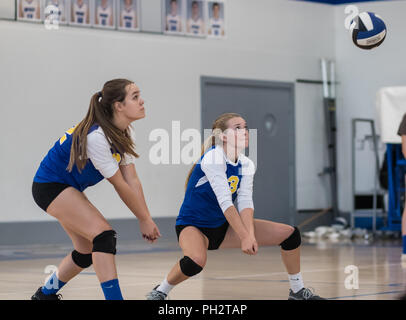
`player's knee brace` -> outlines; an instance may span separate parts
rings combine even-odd
[[[92,265],[92,254],[84,254],[77,252],[79,251],[74,250],[73,252],[72,250],[72,258],[73,262],[81,268],[87,268]]]
[[[201,272],[203,268],[192,260],[192,259],[187,256],[184,256],[180,261],[180,268],[181,270],[186,276],[191,277]]]
[[[92,252],[101,252],[105,253],[116,254],[116,232],[113,230],[109,230],[103,232],[97,236],[93,239],[93,248]]]
[[[285,240],[280,244],[283,250],[293,250],[299,247],[301,243],[301,237],[299,229],[296,227],[294,227],[294,230],[292,234]]]

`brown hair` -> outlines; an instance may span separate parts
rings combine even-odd
[[[90,128],[96,123],[103,129],[104,133],[114,152],[119,152],[122,156],[125,152],[138,158],[138,154],[134,152],[135,146],[130,134],[130,128],[128,127],[123,131],[118,128],[113,124],[114,106],[114,102],[123,102],[127,94],[126,87],[134,82],[124,79],[115,79],[105,83],[101,92],[96,93],[92,96],[87,114],[83,120],[76,126],[72,136],[72,143],[69,163],[67,169],[70,173],[75,163],[80,173],[87,163],[87,134]]]
[[[221,115],[214,121],[214,122],[212,126],[212,133],[204,142],[202,146],[201,152],[201,156],[200,157],[210,148],[220,141],[220,137],[219,139],[220,134],[224,132],[228,127],[227,128],[227,123],[230,119],[242,116],[236,113],[225,113]],[[185,190],[187,189],[187,185],[191,176],[192,173],[196,165],[196,163],[195,163],[190,170],[187,177],[185,184]]]

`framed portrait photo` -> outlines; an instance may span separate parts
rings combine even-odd
[[[140,31],[140,4],[141,0],[117,0],[117,13],[118,29],[128,31]]]
[[[163,9],[164,7],[163,14],[163,26],[164,30],[163,30],[165,34],[174,34],[181,35],[185,34],[185,7],[184,2],[186,1],[180,0],[161,0],[164,2]]]
[[[39,0],[17,0],[17,20],[23,21],[36,22],[40,22],[42,21],[41,12],[41,1]]]
[[[70,15],[69,24],[72,25],[80,26],[85,27],[90,27],[91,25],[90,14],[91,10],[90,5],[90,0],[70,0]]]
[[[67,0],[43,0],[44,2],[43,10],[44,22],[46,24],[63,25],[67,24],[68,20]]]
[[[188,36],[203,37],[206,35],[206,11],[204,6],[205,2],[204,0],[187,0],[186,7],[187,5],[186,12],[186,33]]]
[[[216,38],[220,39],[226,37],[225,10],[225,1],[220,0],[216,1],[209,0],[211,1],[207,1],[207,10],[208,14],[207,25],[207,33],[208,37],[212,38]]]
[[[113,29],[116,27],[116,18],[115,20],[116,14],[115,15],[116,9],[116,7],[113,0],[94,0],[94,22],[93,26],[98,28],[102,28]]]

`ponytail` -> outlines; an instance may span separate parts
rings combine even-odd
[[[97,124],[102,128],[107,140],[112,148],[113,152],[122,154],[126,153],[137,158],[140,156],[134,151],[135,146],[130,133],[130,128],[128,127],[123,131],[118,128],[113,124],[114,110],[114,102],[123,102],[127,94],[126,87],[134,82],[124,79],[115,79],[105,83],[102,91],[94,94],[91,98],[87,114],[83,120],[76,126],[72,135],[72,143],[69,162],[67,169],[70,173],[75,165],[80,173],[87,163],[87,136],[88,132],[93,125]]]
[[[216,136],[212,133],[204,142],[201,149],[201,153],[200,158],[213,146],[215,145]],[[186,191],[188,183],[190,179],[192,173],[197,163],[198,162],[194,163],[192,167],[189,171],[186,179],[185,186],[185,191]]]
[[[70,173],[71,172],[75,163],[80,173],[85,166],[87,159],[87,152],[86,154],[87,146],[87,134],[90,128],[96,121],[96,109],[99,102],[99,93],[97,93],[92,96],[87,114],[83,120],[76,126],[72,136],[72,143],[69,162],[67,169]]]
[[[222,140],[220,138],[221,134],[227,129],[226,122],[230,119],[236,117],[236,114],[230,113],[222,116],[218,119],[217,119],[213,125],[212,133],[204,142],[202,146],[200,158],[211,148],[214,146],[219,145]],[[189,171],[185,184],[185,192],[187,188],[187,186],[193,171],[197,163],[198,162],[196,162]]]

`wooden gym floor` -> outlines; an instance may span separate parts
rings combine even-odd
[[[397,299],[406,287],[406,270],[400,262],[401,244],[400,240],[351,241],[331,243],[317,241],[313,243],[304,240],[301,251],[301,270],[306,287],[313,287],[320,296],[338,300],[386,300]],[[289,284],[281,259],[279,247],[261,247],[257,256],[247,256],[238,249],[228,249],[209,252],[207,265],[199,275],[181,284],[172,290],[169,296],[171,300],[185,299],[200,300],[210,299],[243,300],[284,300],[288,298]],[[28,300],[49,274],[45,274],[45,267],[58,264],[63,256],[72,250],[71,244],[61,245],[0,246],[0,300]],[[161,281],[176,261],[182,256],[175,240],[149,245],[145,243],[123,243],[119,244],[116,258],[121,289],[125,299],[143,300],[149,291]],[[61,291],[64,300],[80,299],[97,300],[104,298],[96,276],[91,266],[68,283]],[[351,274],[345,273],[345,268],[350,265],[358,266],[359,278],[359,289],[345,289],[345,279]]]

